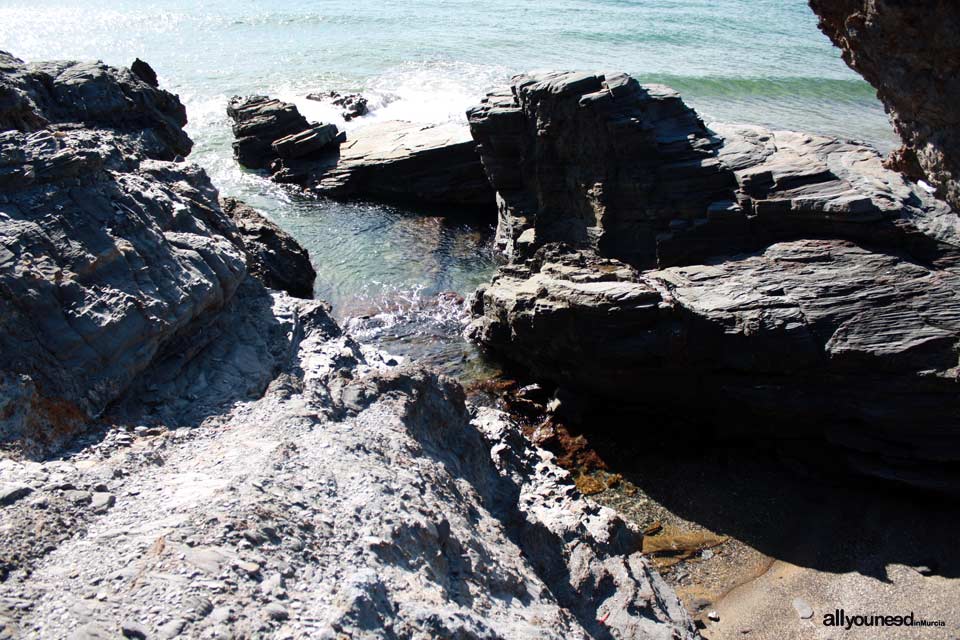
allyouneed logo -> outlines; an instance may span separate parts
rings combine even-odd
[[[838,609],[831,613],[824,614],[823,621],[824,626],[839,627],[849,630],[855,627],[902,627],[906,626],[913,627],[944,627],[946,622],[941,620],[935,621],[916,618],[914,612],[904,615],[859,615],[848,616],[844,609]]]

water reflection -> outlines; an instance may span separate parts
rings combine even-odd
[[[493,246],[493,222],[454,212],[434,211],[428,212],[370,203],[343,203],[294,197],[269,213],[309,249],[317,274],[316,296],[329,302],[342,325],[359,340],[382,347],[393,354],[409,358],[468,382],[488,376],[493,370],[474,346],[460,336],[467,317],[464,299],[491,276],[498,262]]]

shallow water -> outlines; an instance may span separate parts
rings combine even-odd
[[[482,363],[458,335],[462,312],[448,291],[467,296],[494,268],[489,226],[420,217],[414,212],[374,205],[305,201],[234,164],[230,153],[231,132],[223,109],[233,94],[263,93],[296,102],[308,118],[338,122],[349,130],[379,119],[407,119],[426,122],[463,121],[466,108],[515,73],[537,68],[624,69],[643,81],[670,84],[709,120],[749,122],[858,138],[888,151],[896,142],[873,90],[841,62],[838,52],[816,28],[816,19],[803,0],[486,0],[297,0],[159,0],[148,3],[131,0],[5,0],[0,6],[0,48],[28,60],[63,58],[96,59],[123,66],[140,56],[157,69],[163,86],[179,93],[186,103],[196,146],[191,159],[205,166],[222,192],[248,200],[293,233],[310,251],[318,272],[317,294],[332,303],[337,316],[362,338],[381,343],[398,354],[424,358],[451,373],[477,372]],[[371,98],[372,115],[344,124],[328,106],[304,99],[308,92],[330,89],[360,91]]]

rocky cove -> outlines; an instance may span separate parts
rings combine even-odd
[[[850,606],[926,606],[925,616],[950,618],[958,574],[949,554],[957,480],[958,243],[949,136],[928,133],[947,124],[905,106],[910,88],[864,73],[890,104],[905,145],[890,161],[858,142],[749,125],[707,124],[673,90],[617,73],[547,72],[519,75],[468,112],[468,126],[383,122],[346,135],[334,125],[308,121],[292,104],[264,96],[239,96],[228,104],[237,161],[286,186],[292,197],[384,201],[434,212],[456,209],[496,224],[497,274],[461,306],[470,312],[464,332],[515,378],[474,382],[500,397],[488,402],[417,361],[364,342],[358,327],[341,327],[313,292],[322,255],[310,255],[280,226],[240,200],[222,196],[203,169],[191,164],[186,109],[142,60],[127,69],[86,62],[27,63],[0,53],[0,415],[4,454],[0,466],[0,637],[800,638],[821,636],[806,611],[845,597]],[[931,76],[932,62],[859,36],[893,19],[885,4],[844,15],[812,5],[855,69],[882,54]],[[829,547],[857,534],[886,536],[849,552]],[[883,597],[863,593],[883,571],[894,588]],[[740,508],[764,515],[758,524],[723,512]],[[804,520],[816,503],[826,504],[817,527]],[[784,542],[788,533],[806,532],[806,545]],[[948,15],[931,29],[953,30]]]

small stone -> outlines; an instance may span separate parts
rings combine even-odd
[[[801,619],[811,619],[814,614],[812,607],[807,602],[799,598],[795,598],[792,603],[794,608]]]
[[[288,619],[289,615],[285,607],[284,607],[278,603],[270,603],[263,609],[268,618],[273,620],[280,621]]]
[[[255,562],[243,561],[237,561],[236,566],[250,576],[254,576],[258,574],[260,570],[260,565]]]
[[[123,623],[121,626],[122,635],[126,638],[136,640],[146,640],[147,636],[147,632],[145,628],[138,623],[129,621]]]
[[[284,581],[282,575],[275,573],[267,577],[260,585],[260,589],[263,593],[276,595],[282,593],[284,589]]]
[[[5,484],[0,486],[0,506],[7,506],[12,504],[30,494],[34,490],[30,487],[22,484]]]
[[[115,497],[113,494],[101,492],[93,493],[91,504],[92,509],[96,513],[104,513],[110,509],[115,503]]]
[[[186,621],[181,619],[176,619],[162,625],[157,629],[158,637],[164,640],[169,640],[180,635],[186,625]]]
[[[718,612],[714,610],[715,611],[710,611],[707,616],[709,620],[714,621],[712,622],[717,622],[720,620],[720,616]]]
[[[91,502],[92,498],[90,492],[77,490],[68,490],[63,492],[63,497],[70,502],[77,504],[87,504]]]

